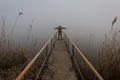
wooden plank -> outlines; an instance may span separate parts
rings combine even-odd
[[[45,80],[77,80],[76,74],[72,66],[72,63],[69,55],[64,41],[62,40],[57,40],[54,47],[53,46],[53,50],[50,57],[48,61],[48,65],[47,63],[48,67],[49,68],[45,70],[43,76],[42,74],[42,79]]]

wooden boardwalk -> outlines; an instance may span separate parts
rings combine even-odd
[[[57,40],[54,47],[53,46],[53,50],[48,61],[47,66],[48,64],[48,69],[45,70],[43,76],[42,74],[42,79],[45,80],[77,80],[77,77],[74,70],[72,66],[72,63],[70,57],[68,53],[67,48],[64,41],[62,40]]]
[[[19,74],[16,78],[15,80],[22,80],[22,79],[26,80],[30,79],[31,80],[35,79],[36,80],[79,80],[77,79],[81,80],[85,80],[80,70],[80,68],[78,64],[80,62],[76,61],[75,53],[76,54],[80,54],[77,56],[80,57],[85,63],[93,73],[93,74],[90,75],[94,76],[92,75],[94,74],[98,79],[99,80],[105,80],[102,77],[97,71],[94,67],[84,55],[79,49],[73,41],[65,34],[64,35],[64,36],[65,41],[64,40],[57,40],[55,39],[59,39],[57,37],[57,32],[55,35],[51,37],[39,51],[28,64]],[[34,72],[36,72],[35,75],[32,76],[32,79],[25,77],[25,73],[26,75],[29,70],[30,70],[33,65],[34,68],[34,62],[35,64],[37,60],[41,57],[42,57],[42,53],[45,53],[45,56],[43,60],[43,63],[41,64],[39,69]],[[71,54],[75,54],[71,56],[72,57],[72,62],[68,53],[68,49],[67,48],[68,47]],[[49,54],[51,50],[53,51],[51,52],[51,55],[50,56],[46,55]],[[77,73],[77,77],[75,72],[74,70],[75,69]],[[55,41],[55,45],[53,47],[53,45],[54,41]],[[66,47],[65,43],[66,40],[67,45],[67,47]],[[95,77],[91,77],[91,80],[94,79],[94,78]],[[74,69],[73,68],[72,63],[73,61]],[[53,48],[53,50],[52,49],[52,46]],[[71,49],[72,47],[72,50],[70,50]],[[47,62],[47,66],[46,64]]]

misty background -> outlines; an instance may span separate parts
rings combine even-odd
[[[30,37],[33,40],[38,40],[41,44],[47,40],[51,35],[55,33],[55,30],[52,29],[60,25],[69,29],[65,30],[64,30],[75,42],[80,49],[84,52],[86,56],[92,59],[93,58],[95,58],[98,53],[99,46],[104,39],[105,32],[106,33],[108,33],[111,27],[112,22],[114,18],[114,17],[118,16],[118,20],[120,15],[120,9],[119,11],[120,5],[120,1],[118,0],[0,0],[0,33],[1,35],[2,27],[2,16],[6,17],[5,18],[6,26],[7,37],[10,34],[14,24],[17,16],[18,16],[19,12],[23,12],[23,15],[19,16],[14,32],[14,39],[19,42],[21,41],[21,42],[25,41],[26,35],[28,35],[30,26],[33,20],[33,22],[32,29]],[[119,22],[114,26],[118,27],[120,26]]]

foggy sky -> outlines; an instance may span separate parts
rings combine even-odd
[[[24,13],[23,15],[19,17],[17,24],[16,23],[15,33],[20,35],[27,34],[27,32],[26,32],[29,28],[30,23],[31,25],[32,19],[34,22],[32,32],[34,37],[34,35],[38,36],[42,36],[52,34],[52,32],[54,32],[53,28],[59,25],[61,25],[68,28],[69,29],[65,31],[71,36],[74,36],[75,38],[80,37],[83,39],[84,38],[88,40],[90,35],[93,34],[95,38],[99,38],[103,37],[105,32],[106,32],[110,29],[111,23],[115,16],[120,16],[120,9],[119,11],[120,5],[120,0],[0,0],[0,26],[3,26],[2,25],[2,16],[5,16],[6,20],[6,27],[8,31],[9,32],[10,32],[12,28],[18,13],[22,11]]]
[[[110,30],[112,22],[114,18],[114,17],[118,16],[118,20],[119,20],[115,26],[115,27],[119,27],[120,25],[120,19],[119,21],[120,13],[120,0],[0,0],[0,33],[1,35],[2,21],[2,16],[4,16],[5,17],[7,33],[8,34],[10,33],[13,26],[17,17],[19,12],[23,12],[23,15],[19,16],[14,32],[14,35],[18,36],[14,38],[26,37],[27,34],[28,36],[29,31],[29,27],[33,19],[33,26],[31,34],[31,38],[34,40],[40,39],[40,41],[43,41],[43,38],[47,37],[46,38],[55,32],[55,30],[53,30],[53,28],[59,26],[57,25],[61,25],[64,27],[68,28],[68,29],[64,31],[75,41],[84,53],[86,53],[86,49],[88,52],[88,57],[91,57],[91,60],[94,56],[95,58],[96,51],[98,46],[99,41],[104,40],[104,34]],[[90,52],[93,54],[92,56],[90,53]],[[91,48],[91,52],[90,50]]]
[[[43,29],[49,28],[49,29],[54,27],[60,25],[70,28],[70,30],[74,31],[78,30],[77,31],[87,32],[89,33],[94,31],[95,32],[101,32],[102,30],[106,30],[106,28],[110,26],[112,21],[115,16],[119,16],[120,14],[120,9],[119,11],[120,5],[120,1],[118,0],[0,0],[0,17],[5,16],[7,20],[7,23],[10,27],[13,24],[17,15],[20,11],[23,11],[24,15],[22,17],[21,16],[17,25],[26,27],[25,26],[31,23],[31,22],[33,19],[35,23],[34,25],[37,30],[39,29],[40,31],[43,27]]]

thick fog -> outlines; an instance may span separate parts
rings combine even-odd
[[[0,0],[0,31],[1,33],[2,25],[2,16],[5,17],[6,26],[7,34],[9,35],[12,29],[19,12],[23,12],[23,14],[19,16],[19,17],[16,24],[14,32],[15,38],[25,37],[29,32],[30,25],[33,23],[31,35],[34,39],[42,39],[47,37],[53,34],[56,31],[52,29],[60,25],[69,29],[65,30],[64,31],[77,43],[79,43],[83,51],[90,49],[90,47],[95,48],[92,50],[96,50],[95,46],[98,46],[100,42],[100,41],[104,40],[104,34],[108,32],[110,29],[114,17],[118,16],[118,20],[120,15],[120,9],[119,11],[120,5],[120,0]],[[119,26],[119,25],[120,24],[116,25]],[[16,36],[20,35],[19,36],[19,37]]]

